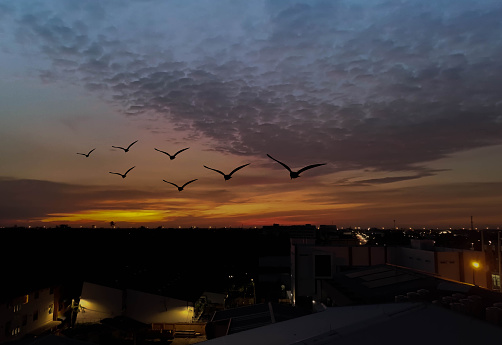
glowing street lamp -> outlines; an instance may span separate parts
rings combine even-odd
[[[473,270],[473,285],[477,285],[475,283],[475,273],[478,268],[479,270],[480,264],[480,263],[476,261],[474,261],[470,264],[472,264]]]

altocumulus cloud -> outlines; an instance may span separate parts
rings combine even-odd
[[[459,151],[501,143],[502,131],[500,91],[502,87],[502,46],[500,33],[502,29],[502,3],[487,0],[475,1],[352,1],[129,1],[79,2],[55,0],[50,1],[6,1],[0,6],[1,29],[8,41],[9,51],[19,50],[25,54],[39,54],[48,63],[39,65],[40,77],[49,82],[70,81],[95,91],[121,107],[128,116],[154,115],[169,120],[174,128],[186,130],[211,139],[215,149],[241,155],[265,155],[272,146],[276,156],[299,165],[321,161],[333,163],[338,170],[366,168],[384,171],[415,171],[417,177],[437,173],[420,165]]]

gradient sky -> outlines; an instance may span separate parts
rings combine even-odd
[[[0,226],[57,225],[109,227],[112,220],[119,226],[221,226],[242,227],[278,224],[335,224],[341,227],[392,227],[394,219],[398,227],[469,227],[471,215],[477,228],[502,226],[502,4],[499,0],[341,0],[337,1],[213,0],[123,0],[89,1],[55,0],[35,1],[3,0],[0,9]],[[288,171],[269,158],[267,153],[296,170],[316,162],[327,164],[302,173],[300,178],[290,180]],[[227,172],[249,162],[228,181],[203,165]],[[173,153],[190,146],[173,160],[153,148]],[[163,179],[180,185],[197,178],[181,192]],[[127,154],[111,146],[126,146],[138,139]],[[125,179],[108,172],[123,172],[135,165]],[[87,158],[75,153],[97,149]]]

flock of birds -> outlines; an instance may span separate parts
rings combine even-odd
[[[268,157],[283,166],[287,170],[289,171],[290,179],[294,179],[300,177],[301,173],[307,170],[327,164],[328,163],[321,163],[309,165],[302,168],[294,172],[289,166],[267,154]],[[239,170],[249,165],[251,163],[247,163],[236,168],[227,174],[219,170],[203,165],[207,169],[214,171],[222,175],[225,181],[231,179],[233,174]],[[180,186],[172,182],[164,180],[163,181],[176,187],[178,191],[182,191],[187,185],[198,180],[194,179],[187,182]],[[157,151],[169,156],[170,160],[175,159],[177,155],[184,151],[190,149],[187,147],[182,149],[171,155],[167,152],[154,148]],[[127,153],[134,144],[138,142],[138,139],[130,144],[126,147],[116,146],[111,146],[114,148],[120,149]],[[114,172],[108,172],[111,174],[115,174],[125,178],[130,171],[136,167],[134,165],[124,173]],[[82,153],[78,152],[77,155],[82,155],[88,158],[95,149],[95,148],[86,153]]]

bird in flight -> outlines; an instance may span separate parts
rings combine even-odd
[[[290,178],[292,179],[300,177],[299,174],[306,170],[316,167],[321,166],[327,164],[325,163],[315,164],[304,167],[297,171],[293,171],[285,164],[274,158],[268,154],[267,155],[268,157],[282,165],[282,166],[288,170],[290,174]]]
[[[84,153],[78,153],[76,154],[87,156],[85,157],[89,157],[89,156],[95,149],[95,148],[91,150],[86,154]]]
[[[173,155],[171,155],[168,153],[164,151],[160,150],[156,148],[155,149],[155,150],[165,154],[168,155],[171,160],[175,159],[176,155],[177,155],[181,152],[186,150],[190,148],[188,147],[183,149],[182,149],[177,152]]]
[[[187,182],[181,186],[181,187],[174,183],[164,180],[163,181],[167,183],[171,184],[179,189],[178,190],[178,191],[182,191],[186,185],[187,185],[197,180],[198,179],[194,179],[192,180]]]
[[[136,166],[134,166],[129,169],[123,174],[122,174],[115,172],[110,172],[108,173],[120,175],[123,178],[125,178],[129,171],[133,169]]]
[[[204,165],[205,168],[215,171],[219,173],[224,176],[225,181],[230,179],[231,178],[233,173],[234,173],[240,169],[250,164],[250,163],[246,164],[245,164],[238,167],[233,170],[228,174],[226,174],[219,170],[208,167]]]
[[[126,148],[121,147],[117,146],[113,146],[111,147],[118,148],[124,150],[124,152],[128,152],[131,146],[137,142],[139,140],[137,140],[132,143]]]

